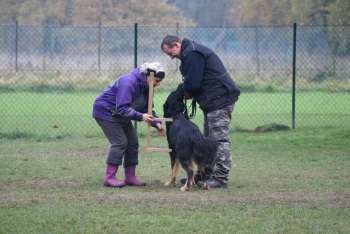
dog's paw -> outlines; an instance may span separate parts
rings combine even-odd
[[[180,188],[180,191],[184,192],[189,191],[189,188],[185,186],[184,186]]]
[[[210,187],[208,186],[203,186],[202,189],[205,190],[209,190]]]
[[[176,186],[176,182],[173,182],[169,181],[165,183],[164,186],[171,187],[172,187]]]

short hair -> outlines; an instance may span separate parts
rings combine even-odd
[[[167,35],[163,40],[161,44],[161,48],[163,51],[163,46],[166,45],[171,49],[172,47],[173,49],[173,43],[176,42],[181,43],[181,39],[179,37],[170,35]]]

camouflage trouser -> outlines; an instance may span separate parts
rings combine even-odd
[[[231,122],[232,116],[232,112],[234,108],[234,103],[221,109],[205,114],[204,119],[204,135],[216,139],[218,144],[218,152],[216,157],[213,163],[205,166],[207,174],[212,170],[212,176],[219,181],[223,183],[228,183],[228,177],[232,164],[231,146],[229,138],[229,127]]]

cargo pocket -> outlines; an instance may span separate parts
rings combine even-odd
[[[224,110],[225,109],[220,109],[215,111],[214,111],[207,114],[207,121],[209,128],[209,136],[214,138],[218,141],[228,141],[229,139],[229,127],[231,120],[231,113]]]

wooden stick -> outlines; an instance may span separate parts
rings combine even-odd
[[[150,72],[149,94],[148,105],[148,114],[151,115],[152,115],[153,96],[153,92],[154,86],[153,88],[154,82],[154,72]],[[151,125],[148,125],[148,127],[147,142],[146,151],[153,152],[172,152],[172,149],[164,148],[152,148],[150,142],[151,138],[150,134],[151,130]],[[174,120],[171,118],[154,118],[154,120],[164,121],[168,121],[171,122]]]
[[[172,149],[162,148],[154,148],[146,147],[146,151],[153,152],[172,152]]]
[[[156,120],[168,122],[173,122],[173,119],[171,118],[153,118],[153,120]]]
[[[150,78],[149,89],[148,106],[148,114],[151,115],[152,115],[152,111],[153,97],[153,92],[154,76],[154,72],[150,72]],[[149,148],[150,146],[150,139],[151,125],[148,125],[148,129],[147,142],[147,147],[145,148]]]

